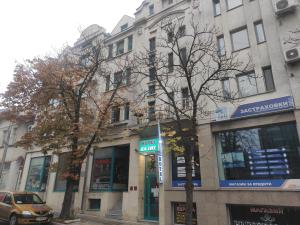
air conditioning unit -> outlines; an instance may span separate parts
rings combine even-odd
[[[286,62],[288,63],[292,63],[300,61],[300,46],[298,46],[287,50],[285,50],[284,54]]]
[[[275,13],[276,15],[280,15],[285,13],[294,11],[296,7],[298,4],[297,0],[273,0],[274,7]]]

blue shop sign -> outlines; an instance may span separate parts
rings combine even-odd
[[[273,99],[258,102],[241,105],[240,105],[232,115],[231,118],[237,118],[246,117],[270,113],[281,111],[291,110],[294,109],[294,102],[292,97],[291,96],[287,96],[285,97],[284,97]]]

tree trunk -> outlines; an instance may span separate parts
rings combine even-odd
[[[62,207],[60,215],[61,220],[62,219],[68,219],[72,217],[73,206],[73,202],[74,192],[73,192],[75,184],[75,181],[69,177],[70,178],[67,178],[66,190],[65,193]]]
[[[193,142],[188,144],[190,145],[185,145],[185,151],[186,171],[186,183],[185,187],[186,195],[186,225],[192,225],[193,211],[193,193],[194,187],[193,183],[192,174],[193,167],[192,162],[194,154],[194,147],[195,145],[193,140],[190,141]]]

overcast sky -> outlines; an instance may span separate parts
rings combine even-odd
[[[1,31],[0,36],[0,92],[2,93],[13,76],[13,72],[16,62],[21,62],[25,59],[29,59],[35,56],[42,56],[55,51],[65,44],[72,45],[80,35],[79,30],[82,30],[92,24],[98,24],[104,27],[110,33],[114,27],[124,14],[132,16],[143,0],[111,0],[107,1],[103,0],[0,0],[0,27]]]

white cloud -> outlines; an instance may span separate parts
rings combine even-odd
[[[13,76],[13,72],[16,61],[21,62],[25,59],[29,59],[39,55],[45,55],[54,51],[67,43],[72,45],[79,36],[79,30],[87,27],[92,24],[97,24],[104,27],[110,32],[124,14],[132,16],[136,9],[141,4],[142,0],[111,0],[107,1],[101,0],[25,0],[10,0],[8,1],[0,1],[0,25],[1,29],[0,40],[0,92],[4,91],[6,86]]]

